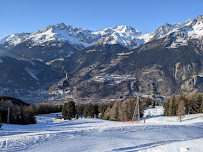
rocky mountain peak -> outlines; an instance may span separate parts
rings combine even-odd
[[[100,30],[96,32],[93,33],[102,37],[96,42],[111,44],[119,44],[130,49],[136,48],[143,44],[143,40],[139,40],[141,39],[139,37],[143,34],[136,29],[128,25],[119,25],[121,26],[117,26],[106,28],[107,29]]]
[[[203,15],[201,15],[197,17],[196,20],[202,22],[203,22]]]
[[[117,26],[106,28],[105,29],[94,32],[96,34],[100,34],[102,36],[114,34],[117,35],[125,34],[129,34],[133,35],[140,36],[142,33],[135,28],[132,27],[128,25],[119,25],[121,26]]]
[[[7,36],[0,40],[0,44],[2,44],[6,42],[7,42],[9,46],[11,44],[15,46],[20,43],[24,41],[29,37],[31,33],[14,33],[14,34]]]
[[[168,33],[173,30],[172,26],[173,28],[173,25],[166,23],[166,24],[158,28],[155,32],[161,36],[163,36],[167,34]]]
[[[150,41],[162,38],[174,32],[176,33],[172,35],[178,36],[181,35],[190,39],[193,38],[201,38],[203,35],[203,15],[199,15],[196,19],[192,20],[190,19],[183,23],[169,24],[167,23],[159,28],[153,32],[148,34],[143,34],[135,28],[128,25],[122,25],[106,28],[102,30],[96,31],[85,30],[81,28],[75,28],[70,25],[66,25],[62,23],[57,24],[48,26],[43,29],[31,34],[29,33],[14,34],[6,37],[0,40],[0,44],[7,42],[11,45],[15,46],[25,41],[29,40],[29,47],[36,46],[44,45],[52,43],[68,43],[78,50],[80,50],[92,45],[100,43],[109,44],[119,44],[129,49],[133,49],[138,47],[143,44]],[[186,44],[184,40],[178,41],[178,43],[182,43]]]

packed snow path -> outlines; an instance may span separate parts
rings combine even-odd
[[[145,152],[143,151],[152,152],[178,152],[182,151],[197,152],[203,152],[203,114],[188,115],[185,117],[183,122],[178,122],[176,117],[167,117],[161,116],[147,117],[145,125],[142,120],[140,124],[136,124],[128,123],[107,121],[98,119],[81,119],[69,121],[55,120],[56,114],[50,114],[48,115],[44,115],[38,116],[38,124],[28,125],[3,125],[3,130],[0,130],[0,152],[9,151],[24,151],[35,152],[33,151],[42,152],[59,152],[90,151],[94,152],[99,151],[136,151]]]

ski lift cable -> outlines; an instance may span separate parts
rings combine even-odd
[[[66,75],[67,71],[59,69],[59,68],[49,66],[46,64],[42,62],[35,59],[30,58],[20,54],[12,51],[8,49],[6,49],[0,46],[0,50],[2,50],[6,52],[8,52],[12,54],[25,59],[31,61],[29,62],[33,61],[44,66],[49,67],[52,69],[53,69],[61,73],[65,73]],[[8,57],[11,57],[5,54],[2,54]]]

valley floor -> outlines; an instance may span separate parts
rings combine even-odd
[[[55,120],[56,114],[52,114],[37,116],[38,124],[28,125],[3,125],[3,130],[0,130],[0,151],[2,152],[6,151],[11,152],[18,151],[35,152],[71,152],[90,151],[94,152],[99,151],[126,151],[130,152],[134,151],[145,152],[181,152],[185,151],[192,152],[203,152],[203,114],[185,115],[183,122],[178,122],[177,117],[167,117],[161,116],[161,107],[158,107],[157,115],[145,118],[146,122],[145,124],[143,120],[139,124],[133,123],[115,122],[88,118],[69,121]]]

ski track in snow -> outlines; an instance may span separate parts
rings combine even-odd
[[[176,117],[165,117],[158,114],[163,112],[159,107],[157,115],[149,117],[145,117],[146,123],[144,124],[142,119],[141,124],[131,123],[115,122],[89,118],[87,119],[81,119],[69,121],[59,120],[55,120],[54,118],[56,114],[52,114],[37,116],[38,124],[28,125],[3,125],[4,130],[0,130],[0,151],[3,152],[23,151],[32,152],[36,151],[39,152],[51,152],[58,151],[63,152],[72,151],[70,152],[79,151],[90,151],[94,152],[99,151],[121,151],[158,152],[180,152],[181,149],[185,149],[191,152],[203,152],[203,114],[187,115],[182,122],[178,122]],[[152,114],[154,109],[150,109]]]

